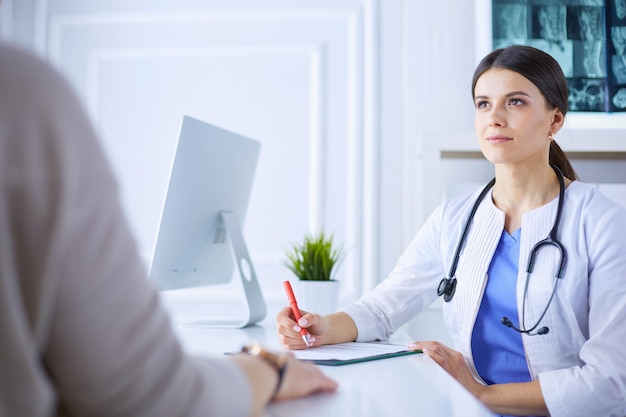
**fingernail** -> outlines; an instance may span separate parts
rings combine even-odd
[[[301,328],[300,327],[296,325],[297,326],[293,326],[293,330],[297,332],[300,332],[301,330]]]
[[[303,318],[299,320],[298,324],[301,326],[307,326],[308,322],[306,319]]]

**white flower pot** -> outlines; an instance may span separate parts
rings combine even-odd
[[[320,314],[327,314],[335,312],[338,306],[340,286],[340,282],[336,280],[328,281],[310,281],[298,280],[296,297],[298,301],[299,308],[308,312]]]

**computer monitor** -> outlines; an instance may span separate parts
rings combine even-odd
[[[241,328],[262,320],[266,314],[266,307],[254,269],[242,233],[242,229],[260,150],[260,142],[184,115],[181,127],[178,142],[165,199],[149,274],[150,278],[160,290],[166,290],[228,283],[233,276],[242,283],[245,311],[236,317],[207,317],[201,323],[206,326]],[[233,275],[234,265],[238,269]]]

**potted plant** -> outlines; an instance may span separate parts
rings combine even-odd
[[[299,306],[304,310],[320,314],[326,314],[337,310],[340,283],[333,277],[339,265],[344,258],[344,251],[342,247],[334,244],[333,235],[327,235],[323,231],[316,234],[307,233],[301,242],[294,244],[285,252],[286,258],[285,265],[291,270],[298,279],[298,294]]]

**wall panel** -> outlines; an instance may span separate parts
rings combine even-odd
[[[283,250],[307,231],[326,229],[348,248],[348,257],[340,270],[347,292],[353,295],[378,281],[377,190],[378,143],[377,108],[378,74],[364,64],[377,61],[377,1],[278,1],[194,2],[181,5],[171,1],[155,6],[148,2],[100,2],[25,0],[20,10],[12,9],[13,22],[22,22],[14,36],[40,53],[67,75],[86,106],[120,182],[123,203],[143,255],[149,263],[181,118],[187,114],[262,141],[262,149],[244,230],[257,273],[266,289],[280,291],[280,282],[291,274],[282,264]]]

